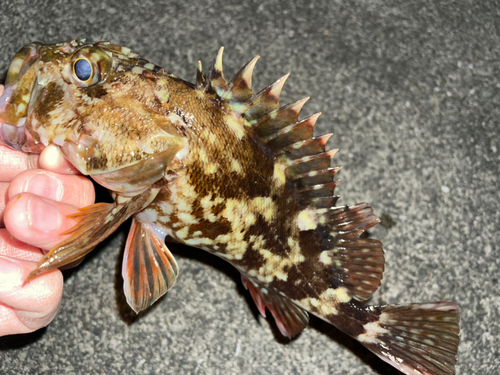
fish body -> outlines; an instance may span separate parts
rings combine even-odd
[[[24,47],[15,57],[8,72],[5,91],[0,100],[1,136],[7,145],[28,152],[37,152],[49,144],[56,144],[76,168],[110,190],[115,203],[99,203],[85,208],[72,217],[79,223],[67,233],[71,236],[46,254],[30,278],[83,257],[131,216],[132,225],[127,239],[122,270],[127,301],[136,312],[147,308],[172,287],[178,275],[178,267],[164,240],[171,240],[203,249],[225,259],[241,272],[243,282],[264,316],[267,308],[273,316],[282,334],[292,338],[308,325],[308,313],[315,314],[355,338],[385,361],[407,374],[453,374],[459,339],[459,308],[455,303],[443,302],[403,305],[372,306],[365,303],[380,285],[384,269],[384,256],[381,243],[373,239],[361,238],[361,234],[379,221],[368,204],[362,203],[352,207],[336,205],[334,177],[338,169],[330,166],[335,150],[325,150],[330,135],[312,136],[318,114],[299,120],[299,113],[307,98],[279,107],[279,96],[287,75],[255,94],[252,89],[252,73],[257,57],[250,61],[228,83],[222,73],[222,48],[205,77],[198,63],[196,84],[189,83],[140,58],[128,49],[105,42],[87,44],[82,40],[48,46],[36,43]]]

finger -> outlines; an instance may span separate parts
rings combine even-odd
[[[0,256],[0,301],[0,336],[10,334],[31,332],[43,327],[50,323],[56,314],[59,307],[62,295],[63,284],[63,280],[61,272],[57,270],[49,272],[34,279],[29,283],[23,286],[24,281],[31,271],[37,267],[37,262],[16,259]]]
[[[5,229],[0,229],[0,256],[5,256],[25,260],[33,261],[38,263],[42,257],[47,252],[39,248],[20,241],[16,238],[4,228]],[[77,266],[85,259],[83,257],[75,261],[59,268],[63,270],[69,269]]]
[[[38,263],[42,257],[44,252],[38,248],[25,243],[18,240],[14,237],[4,228],[0,230],[0,256],[4,256],[12,258],[16,258],[22,260],[37,262]]]
[[[6,256],[12,258],[37,262],[38,263],[46,252],[38,248],[18,240],[4,228],[0,230],[0,256]],[[66,270],[78,266],[85,258],[81,258],[69,264],[60,267],[61,270]]]
[[[4,219],[5,225],[10,234],[18,239],[18,240],[45,250],[49,250],[69,236],[61,236],[76,224],[75,220],[67,218],[67,216],[78,212],[78,208],[74,206],[41,197],[28,193],[23,193],[16,196],[8,202],[4,214]]]
[[[80,175],[61,174],[39,169],[34,170],[28,170],[21,173],[13,179],[8,189],[7,198],[9,200],[23,193],[31,193],[46,198],[78,207],[85,207],[94,203],[95,197],[95,191],[92,182],[87,178]]]
[[[45,169],[55,172],[63,174],[81,174],[64,156],[60,150],[58,146],[51,144],[44,148],[42,152],[39,157],[39,167]]]
[[[30,169],[36,168],[38,164],[38,155],[25,153],[19,151],[13,150],[3,145],[0,145],[0,182],[8,182],[12,180],[16,175],[25,170]]]
[[[18,259],[32,261],[39,263],[43,255],[43,254],[47,252],[18,240],[14,237],[5,229],[0,229],[0,256],[5,256]],[[78,266],[84,259],[84,257],[73,262],[63,266],[58,269],[63,270],[72,268]]]
[[[5,208],[6,203],[8,199],[7,196],[7,191],[9,184],[4,182],[0,182],[0,228],[4,228],[3,216],[3,212]]]

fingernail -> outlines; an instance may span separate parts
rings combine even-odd
[[[9,258],[0,255],[0,286],[7,286],[18,285],[21,274],[21,267],[15,262]]]
[[[42,152],[40,155],[40,161],[43,165],[43,169],[50,169],[50,170],[59,168],[64,160],[64,158],[61,153],[59,146],[53,144],[49,144]]]
[[[42,172],[33,175],[29,178],[25,184],[23,191],[28,192],[57,201],[60,201],[63,195],[63,186],[60,180],[46,173]]]
[[[28,214],[28,223],[31,228],[38,231],[47,233],[59,228],[62,222],[62,218],[60,212],[56,207],[45,200],[36,196],[31,196],[27,204]]]

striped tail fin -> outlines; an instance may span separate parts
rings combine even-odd
[[[459,308],[457,304],[449,302],[435,302],[433,303],[418,303],[400,306],[390,305],[381,307],[381,312],[377,321],[373,321],[364,325],[365,332],[355,338],[383,360],[407,375],[454,375],[459,341]]]

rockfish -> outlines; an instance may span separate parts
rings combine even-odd
[[[125,295],[131,308],[137,312],[150,306],[173,286],[178,275],[177,263],[165,243],[165,239],[200,248],[225,259],[240,271],[244,285],[249,291],[262,315],[269,309],[283,335],[293,338],[307,326],[309,312],[332,324],[358,341],[382,359],[406,374],[453,375],[459,340],[459,306],[451,301],[378,306],[366,303],[380,285],[384,269],[384,255],[381,242],[360,235],[379,222],[370,205],[339,206],[334,190],[338,182],[333,178],[340,168],[331,168],[331,160],[337,150],[324,149],[331,135],[313,136],[313,130],[319,113],[299,120],[299,113],[308,98],[280,107],[279,96],[288,74],[255,94],[252,89],[252,72],[258,57],[251,60],[228,82],[222,73],[222,47],[205,77],[198,62],[196,84],[189,83],[138,56],[127,48],[105,42],[89,44],[81,40],[51,45],[33,43],[23,47],[14,58],[7,74],[4,93],[0,98],[1,137],[6,145],[18,150],[37,153],[50,143],[58,146],[64,155],[78,170],[109,190],[115,203],[98,203],[82,209],[73,217],[78,223],[66,233],[69,237],[45,255],[28,279],[81,258],[132,216],[132,222],[126,245],[122,269]]]

